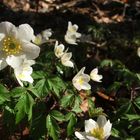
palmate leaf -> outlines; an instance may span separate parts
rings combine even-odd
[[[34,101],[31,95],[27,92],[23,92],[21,96],[18,100],[18,102],[15,107],[16,112],[17,110],[16,115],[16,124],[20,122],[25,116],[27,113],[28,119],[29,121],[32,117],[32,109],[34,102]]]
[[[18,97],[19,97],[24,93],[26,92],[26,88],[22,87],[17,87],[13,89],[10,91],[11,96],[15,98]]]
[[[65,108],[70,105],[73,101],[74,97],[74,94],[70,94],[63,96],[61,100],[60,101],[61,106]]]
[[[59,140],[59,137],[60,129],[56,121],[49,115],[48,115],[46,119],[46,126],[48,131],[48,135],[54,139],[52,140]]]
[[[42,79],[40,80],[36,83],[35,88],[39,97],[42,98],[45,96],[47,96],[49,92],[48,89],[48,85],[46,79]]]
[[[63,90],[65,90],[66,87],[64,83],[61,78],[60,78],[56,76],[57,77],[52,77],[47,79],[48,87],[49,85],[49,90],[53,92],[59,99],[60,97],[60,95]]]

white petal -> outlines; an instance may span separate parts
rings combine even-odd
[[[0,62],[0,70],[4,69],[7,65],[6,61],[4,60],[6,59],[1,59]]]
[[[75,35],[76,35],[76,38],[80,38],[81,37],[81,33],[77,33],[77,31]]]
[[[19,39],[21,39],[29,41],[36,39],[35,38],[34,32],[32,28],[29,24],[21,24],[18,29]]]
[[[137,50],[137,54],[140,58],[140,46]]]
[[[6,58],[8,56],[4,55],[6,54],[2,52],[4,51],[0,51],[0,70],[4,69],[7,65]]]
[[[73,82],[74,87],[78,90],[80,90],[78,91],[82,90],[82,88],[80,84],[78,83]]]
[[[98,68],[96,68],[92,70],[90,74],[92,75],[93,74],[97,74],[98,72]]]
[[[17,80],[19,84],[23,87],[23,84],[21,80],[19,80],[21,79],[17,77],[19,76],[15,74]]]
[[[73,26],[72,24],[69,20],[68,25],[68,31],[72,32],[76,32],[78,29],[78,25],[74,24]]]
[[[61,61],[65,62],[66,61],[70,60],[72,56],[72,53],[70,52],[68,53],[64,53],[62,57],[61,56]]]
[[[25,62],[24,60],[24,65],[29,66],[34,65],[35,64],[35,60],[26,60]]]
[[[52,36],[52,30],[51,29],[47,29],[42,32],[42,37],[46,39],[46,40],[50,39],[48,38]]]
[[[15,56],[11,55],[12,56],[8,56],[6,59],[7,64],[9,65],[13,68],[15,68],[20,67],[24,60],[22,60],[24,59],[19,56]]]
[[[77,45],[76,40],[76,36],[72,34],[73,35],[71,35],[67,33],[65,36],[65,41],[69,44]]]
[[[38,57],[40,52],[40,48],[36,45],[30,42],[24,40],[24,42],[22,39],[22,47],[23,51],[22,49],[23,53],[24,54],[25,54],[28,60],[29,59],[34,59]]]
[[[104,133],[107,140],[107,136],[108,138],[111,134],[111,131],[112,125],[109,120],[108,120],[106,124],[104,125],[103,130],[104,128]]]
[[[35,36],[34,40],[32,40],[34,44],[35,43],[37,45],[42,45],[40,44],[44,43],[43,39],[41,35],[42,34],[37,34],[39,35]]]
[[[76,137],[81,140],[87,140],[85,136],[86,136],[86,133],[84,132],[77,132],[76,130],[75,135]]]
[[[85,132],[87,133],[93,129],[94,128],[98,127],[98,125],[94,120],[90,119],[89,120],[85,120]]]
[[[63,62],[62,60],[62,64],[67,67],[72,67],[73,69],[74,65],[72,61],[65,61]]]
[[[92,136],[88,136],[88,135],[85,137],[89,140],[100,140]]]
[[[88,135],[85,137],[89,140],[100,140],[92,136],[88,136]]]
[[[72,53],[71,52],[69,53],[64,53],[62,57],[61,56],[61,61],[64,66],[73,67],[74,67],[74,65],[72,61],[70,61],[71,57],[72,57]]]
[[[55,45],[54,52],[57,58],[58,56],[58,58],[63,57],[61,56],[65,53],[63,52],[65,47],[63,44],[58,45],[58,41],[56,41]]]
[[[90,76],[87,74],[81,74],[83,82],[84,81],[85,82],[89,82],[90,80]]]
[[[82,69],[81,67],[81,70],[76,74],[79,75],[84,74],[85,68],[84,66]]]
[[[0,34],[0,42],[5,36],[5,34],[1,33]]]
[[[19,69],[21,68],[14,69],[14,72],[17,79],[20,85],[23,86],[22,82],[20,81],[26,81],[32,83],[33,83],[33,79],[30,75],[32,72],[32,68],[30,67],[26,68],[21,69],[23,68]]]
[[[102,129],[107,122],[106,117],[102,115],[101,115],[97,118],[97,122],[100,128],[101,127],[102,127]]]
[[[86,90],[90,90],[91,88],[90,84],[89,84],[86,82],[85,82],[81,85],[81,89]]]
[[[102,75],[99,75],[98,73],[98,69],[97,68],[93,69],[90,73],[90,76],[92,80],[97,82],[101,82],[102,77],[103,79]]]
[[[17,33],[17,29],[12,23],[8,22],[1,22],[0,25],[0,33],[2,33],[8,35],[14,35],[16,38]]]

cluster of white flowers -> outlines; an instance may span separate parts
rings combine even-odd
[[[85,132],[80,132],[76,131],[75,134],[76,137],[81,140],[105,140],[111,135],[111,131],[112,125],[110,122],[110,120],[107,121],[105,116],[101,115],[97,118],[97,122],[91,119],[87,120],[85,120]]]
[[[86,90],[90,90],[91,88],[90,84],[88,83],[90,80],[91,78],[93,81],[100,82],[101,82],[102,77],[103,79],[102,75],[99,75],[98,72],[98,68],[93,69],[90,73],[90,75],[84,73],[85,69],[85,67],[83,67],[74,77],[72,80],[72,82],[74,86],[77,90],[83,90],[81,89]]]
[[[36,62],[32,59],[34,59],[38,57],[40,52],[40,48],[36,45],[31,42],[35,39],[35,37],[34,32],[31,26],[27,24],[22,24],[17,27],[16,26],[9,22],[1,22],[0,25],[0,70],[4,69],[7,65],[11,66],[14,70],[15,75],[20,85],[23,86],[23,83],[20,81],[27,81],[31,83],[33,82],[33,80],[31,76],[32,72],[32,68],[31,65],[32,65]]]
[[[22,24],[17,27],[12,24],[13,23],[7,22],[1,22],[0,25],[0,70],[4,69],[8,64],[11,68],[13,68],[15,76],[20,85],[23,86],[23,82],[21,81],[27,81],[25,82],[33,83],[33,79],[31,76],[33,70],[31,66],[35,63],[34,59],[38,57],[40,52],[40,48],[36,45],[39,45],[47,41],[52,34],[51,29],[44,30],[42,33],[35,36],[33,30],[31,26],[27,24]],[[111,133],[111,129],[112,125],[109,120],[107,121],[105,116],[99,116],[96,123],[93,119],[90,119],[85,121],[85,132],[75,132],[76,137],[81,140],[105,140],[109,137]],[[72,80],[72,82],[74,86],[77,90],[89,90],[91,89],[91,85],[89,83],[90,79],[97,82],[101,82],[102,77],[103,76],[98,74],[98,68],[93,69],[90,73],[89,75],[84,73],[85,69],[85,67],[83,67],[75,76]],[[58,41],[56,41],[54,49],[55,56],[60,59],[61,63],[65,66],[70,67],[74,67],[74,63],[71,61],[72,53],[73,52],[68,52],[68,49],[65,50],[65,46],[63,44],[59,44]],[[68,28],[65,37],[64,36],[65,40],[68,44],[71,44],[76,45],[77,38],[81,38],[81,34],[77,32],[78,28],[77,24],[72,25],[72,23],[68,21]],[[138,54],[140,57],[140,50],[138,50]]]
[[[58,44],[58,41],[56,41],[54,51],[56,57],[59,58],[60,58],[61,62],[64,66],[70,67],[74,67],[74,65],[72,61],[70,60],[72,56],[72,52],[66,52],[69,50],[65,50],[65,46],[62,44]]]
[[[72,52],[68,52],[68,48],[67,50],[65,50],[65,46],[62,44],[58,44],[58,41],[56,41],[54,50],[55,56],[61,60],[62,65],[69,67],[74,67],[74,65],[72,61],[70,60],[72,57]],[[69,44],[72,44],[76,45],[77,38],[80,38],[81,36],[81,34],[77,32],[78,28],[78,25],[74,24],[73,26],[72,24],[69,20],[67,30],[65,35],[64,37],[65,41]]]

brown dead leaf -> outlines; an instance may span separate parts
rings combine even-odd
[[[23,136],[28,135],[29,135],[29,130],[26,126],[22,133]]]
[[[87,112],[88,110],[88,100],[86,99],[84,100],[83,100],[80,106],[80,107],[83,112]],[[90,98],[94,101],[95,101],[95,97]]]

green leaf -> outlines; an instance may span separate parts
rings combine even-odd
[[[77,121],[77,119],[74,113],[71,113],[70,116],[69,122],[67,128],[67,136],[68,136],[72,135],[74,131],[74,127]]]
[[[134,126],[136,127],[132,129],[131,133],[133,133],[133,135],[138,135],[140,138],[140,126],[136,126],[138,127]]]
[[[10,101],[10,96],[9,92],[4,86],[0,84],[0,104],[2,104],[7,101]]]
[[[46,127],[46,116],[40,112],[35,114],[34,114],[33,118],[31,122],[30,133],[31,135],[33,140],[41,140],[45,140],[45,138],[43,139],[44,135],[45,135],[47,130]]]
[[[43,80],[38,81],[35,86],[35,87],[37,91],[37,93],[40,98],[48,95],[49,91],[48,93],[48,89],[47,84],[45,79],[41,79]]]
[[[34,104],[34,100],[30,94],[28,93],[26,94],[25,107],[25,112],[28,116],[28,120],[31,120],[32,116],[32,109]]]
[[[0,84],[0,93],[8,93],[9,92],[4,86]]]
[[[135,99],[134,102],[135,106],[140,110],[140,97],[139,97]]]
[[[129,113],[129,112],[131,109],[132,105],[130,101],[126,103],[119,108],[117,112],[116,116],[120,116],[124,114]]]
[[[36,97],[40,98],[36,89],[32,84],[29,84],[29,85],[28,89],[27,87],[28,91],[32,91],[30,92],[33,93]]]
[[[80,109],[81,100],[79,96],[75,96],[74,106],[72,110],[73,111],[76,113],[78,113],[82,112],[81,107]]]
[[[113,61],[108,59],[104,60],[103,60],[100,65],[102,67],[110,66],[111,68],[113,65]]]
[[[63,96],[61,100],[60,101],[61,106],[65,108],[71,104],[73,102],[74,96],[73,94],[71,94]]]
[[[58,121],[65,121],[65,116],[60,112],[56,110],[52,110],[50,113],[51,117],[52,117]]]
[[[16,104],[15,109],[17,111],[16,114],[16,124],[17,124],[24,118],[26,113],[25,112],[24,106],[25,104],[26,99],[25,94],[22,94],[20,98],[18,99],[18,103]]]
[[[34,71],[32,75],[33,79],[44,79],[46,75],[47,74],[42,71]]]
[[[63,90],[65,90],[66,87],[63,81],[61,81],[63,80],[58,77],[54,77],[52,78],[48,78],[47,81],[49,86],[50,92],[51,90],[54,94],[55,92],[55,94],[59,99],[60,97],[60,95]]]
[[[119,130],[118,130],[114,128],[112,128],[111,133],[112,136],[118,138],[120,138],[120,134]]]
[[[101,115],[105,114],[103,113],[103,109],[100,107],[99,107],[92,109],[93,108],[89,108],[89,113],[90,117],[96,117],[100,115]]]
[[[19,97],[22,95],[22,94],[26,92],[26,88],[22,87],[17,87],[13,89],[12,89],[10,93],[12,97],[16,97],[14,98]]]
[[[46,126],[48,131],[49,137],[50,135],[53,139],[54,140],[58,140],[59,135],[60,131],[60,129],[58,125],[54,119],[49,115],[48,115],[46,119]]]
[[[138,73],[136,73],[137,78],[140,80],[140,74]]]
[[[25,92],[25,94],[24,92],[18,100],[18,103],[16,104],[15,109],[17,111],[16,114],[16,124],[20,122],[25,116],[27,113],[28,117],[28,119],[29,121],[32,117],[32,106],[33,108],[34,101],[31,95],[27,92]]]
[[[130,121],[139,120],[140,119],[140,115],[132,114],[125,114],[126,118]]]

